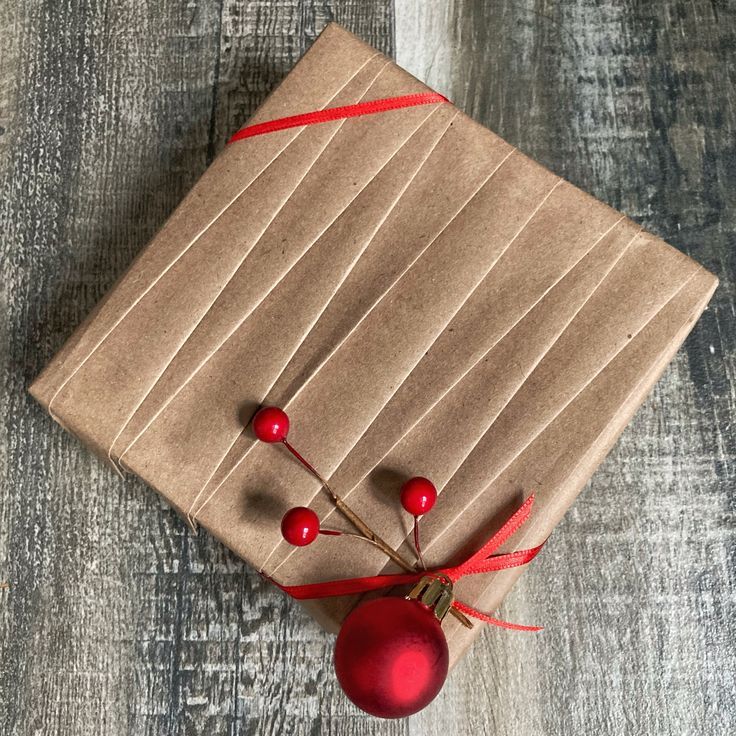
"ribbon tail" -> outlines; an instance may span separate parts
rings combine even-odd
[[[539,553],[544,546],[545,542],[533,548],[521,550],[514,552],[491,556],[484,560],[472,565],[462,565],[461,576],[482,573],[493,572],[525,565],[532,561]],[[456,569],[447,573],[452,578],[453,575],[457,575]]]
[[[242,128],[229,139],[228,145],[243,139],[296,127],[301,127],[344,119],[385,112],[408,107],[431,104],[449,103],[448,99],[436,92],[426,92],[379,99],[331,108],[326,108],[306,113],[298,114],[254,124]]]
[[[519,508],[502,526],[499,530],[485,546],[479,552],[476,556],[477,558],[482,553],[486,557],[492,554],[506,542],[528,519],[531,514],[532,507],[535,501],[535,495],[531,494]]]
[[[460,611],[465,614],[489,624],[495,626],[506,629],[519,631],[536,632],[541,631],[543,627],[518,624],[501,620],[491,616],[483,612],[477,610],[459,601],[454,601],[452,605]]]

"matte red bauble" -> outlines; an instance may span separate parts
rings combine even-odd
[[[448,646],[440,624],[432,610],[418,601],[394,597],[384,597],[359,605],[344,621],[336,642],[334,661],[337,678],[346,695],[361,709],[375,716],[386,718],[397,718],[409,716],[427,706],[440,691],[447,677],[449,662]]]

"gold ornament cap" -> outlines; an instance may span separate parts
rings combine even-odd
[[[410,600],[416,600],[432,609],[436,618],[441,622],[449,611],[454,600],[453,585],[451,580],[445,575],[425,575],[420,580],[406,597]]]

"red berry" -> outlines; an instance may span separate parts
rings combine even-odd
[[[312,510],[306,507],[294,507],[287,512],[282,519],[281,526],[282,535],[287,542],[295,546],[305,546],[310,544],[315,540],[319,533],[320,529],[320,523],[317,514]]]
[[[283,441],[287,436],[289,428],[289,419],[287,414],[281,409],[277,407],[263,407],[253,416],[252,425],[254,433],[259,440],[268,443]]]
[[[401,503],[404,509],[409,513],[415,516],[420,516],[430,511],[436,502],[437,494],[437,490],[431,481],[423,477],[413,477],[406,481],[401,488]]]

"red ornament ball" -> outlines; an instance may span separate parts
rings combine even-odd
[[[252,420],[252,425],[254,433],[259,440],[268,443],[283,441],[287,436],[289,428],[289,419],[287,414],[281,409],[277,407],[264,407],[257,411]]]
[[[286,512],[282,519],[281,526],[282,535],[287,542],[295,546],[305,546],[310,544],[315,540],[319,533],[320,529],[320,523],[317,514],[312,510],[306,507],[295,507]]]
[[[437,498],[437,491],[433,483],[425,477],[413,477],[406,481],[401,488],[401,503],[403,507],[407,512],[416,516],[422,515],[430,511],[433,507]]]
[[[335,645],[334,662],[337,678],[343,690],[350,700],[367,713],[384,718],[399,718],[408,716],[426,707],[440,691],[447,677],[449,662],[448,646],[440,624],[432,610],[415,600],[393,597],[383,597],[362,604],[349,614],[342,625]]]

